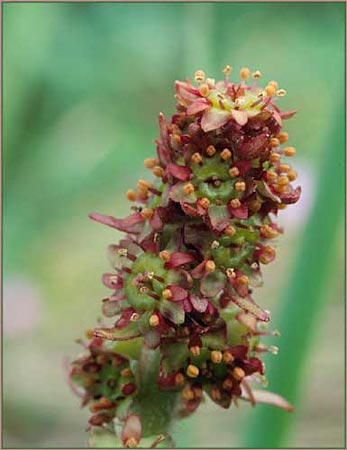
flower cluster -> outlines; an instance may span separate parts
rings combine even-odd
[[[277,352],[277,347],[265,347],[259,340],[262,335],[272,333],[266,329],[270,314],[258,305],[252,297],[253,289],[262,285],[261,265],[272,262],[276,255],[273,243],[283,230],[274,222],[278,211],[299,200],[301,188],[292,186],[298,174],[282,159],[295,155],[295,148],[287,145],[288,133],[282,131],[282,121],[293,116],[295,111],[281,111],[276,102],[286,93],[272,80],[264,88],[258,87],[259,71],[254,72],[251,78],[249,68],[240,69],[240,81],[230,82],[231,67],[224,68],[224,80],[217,82],[198,70],[195,75],[195,83],[176,81],[177,108],[169,123],[161,113],[159,119],[160,136],[157,142],[157,157],[145,159],[145,165],[156,176],[156,181],[138,180],[137,188],[127,191],[127,198],[138,206],[132,206],[132,214],[124,219],[93,213],[90,218],[126,233],[118,244],[109,245],[109,253],[113,271],[103,275],[103,284],[113,292],[103,302],[102,310],[105,316],[113,319],[113,326],[95,328],[88,358],[78,360],[73,367],[73,377],[81,380],[86,393],[84,403],[92,402],[92,412],[103,411],[93,416],[90,423],[97,426],[107,423],[116,415],[116,404],[129,396],[136,396],[136,385],[131,377],[128,360],[102,347],[108,342],[141,340],[146,347],[160,352],[160,364],[156,380],[161,389],[181,393],[180,415],[187,415],[196,409],[205,393],[216,403],[226,408],[239,399],[255,402],[257,396],[247,381],[264,378],[264,367],[260,358],[265,351]],[[273,394],[263,399],[289,409],[288,403]],[[137,428],[135,443],[132,435],[127,445],[138,444],[140,433]],[[124,424],[138,416],[131,415],[131,403]]]

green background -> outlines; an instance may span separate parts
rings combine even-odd
[[[230,63],[237,71],[244,65],[261,71],[265,82],[274,79],[289,92],[281,102],[283,109],[298,108],[299,114],[285,124],[290,134],[290,143],[299,149],[293,163],[299,174],[298,183],[304,187],[300,203],[282,212],[280,220],[287,230],[279,245],[277,261],[264,270],[265,286],[254,294],[257,301],[272,312],[273,328],[281,327],[282,338],[273,338],[271,343],[280,347],[280,353],[267,361],[269,388],[284,395],[295,404],[295,414],[288,415],[271,407],[251,409],[247,404],[225,411],[207,401],[194,416],[178,423],[173,433],[178,447],[288,446],[299,447],[342,447],[344,443],[344,194],[345,4],[329,2],[325,3],[218,3],[197,4],[169,3],[124,4],[3,4],[3,182],[4,368],[3,435],[5,447],[86,447],[85,426],[89,412],[82,410],[67,386],[63,362],[82,350],[73,340],[83,335],[85,328],[95,325],[105,291],[99,280],[103,272],[109,270],[105,247],[119,238],[119,233],[88,220],[87,213],[95,211],[123,217],[130,210],[123,193],[146,174],[142,158],[154,155],[159,110],[170,116],[174,111],[173,80],[191,77],[198,68],[213,78],[222,78],[221,68]]]

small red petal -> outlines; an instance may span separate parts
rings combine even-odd
[[[172,297],[168,300],[173,301],[181,301],[187,298],[188,296],[188,292],[184,289],[179,286],[174,285],[170,285],[166,287],[171,291],[172,295]]]
[[[127,416],[127,417],[123,428],[121,437],[122,437],[123,444],[127,444],[126,443],[129,439],[133,439],[138,443],[139,443],[141,438],[142,432],[142,428],[141,421],[139,416],[134,414],[131,414]]]
[[[180,252],[175,252],[170,255],[170,259],[169,260],[166,264],[167,269],[172,269],[191,262],[195,260],[194,256],[192,254]]]
[[[136,233],[140,231],[143,223],[145,219],[140,213],[136,213],[129,216],[123,219],[119,219],[109,216],[96,213],[93,213],[89,215],[91,219],[111,227],[125,232],[132,233]]]
[[[200,112],[204,111],[209,108],[210,108],[211,104],[207,99],[199,98],[198,99],[194,101],[191,105],[188,106],[187,111],[186,111],[188,115],[194,115]]]
[[[186,166],[181,166],[176,164],[170,163],[166,168],[165,174],[169,174],[181,181],[186,181],[190,180],[192,172],[190,168]]]

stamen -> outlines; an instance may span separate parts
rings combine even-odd
[[[226,274],[228,278],[234,278],[236,277],[235,270],[234,268],[227,268],[226,270]]]
[[[204,81],[205,79],[205,72],[203,70],[199,70],[195,72],[194,78],[197,83],[200,83]]]
[[[131,317],[130,316],[130,321],[135,322],[138,320],[139,320],[140,316],[138,313],[133,313]]]
[[[286,176],[279,176],[277,180],[278,185],[283,186],[284,186],[288,185],[289,181],[289,178]]]
[[[233,167],[229,170],[229,174],[231,177],[235,177],[239,176],[239,172],[240,173],[238,168],[237,167]]]
[[[154,158],[146,158],[144,161],[144,166],[149,169],[151,169],[155,167],[158,163],[159,162],[158,159]]]
[[[213,241],[211,245],[211,249],[215,249],[219,247],[220,245],[220,243],[216,240],[214,241]]]
[[[156,327],[158,326],[160,321],[159,322],[159,318],[157,314],[154,314],[150,316],[149,321],[149,325],[152,327]]]
[[[275,138],[271,138],[270,141],[270,146],[274,148],[274,147],[278,147],[280,144],[280,143],[279,139]]]
[[[196,357],[200,355],[200,347],[198,346],[192,346],[191,348],[190,346],[190,351],[193,355],[194,356]]]
[[[236,233],[236,229],[232,226],[231,225],[227,226],[224,230],[224,233],[229,236],[234,236]]]
[[[246,186],[245,182],[237,182],[236,181],[235,186],[236,191],[241,192],[245,191],[246,190]]]
[[[296,180],[297,176],[297,175],[296,171],[292,170],[290,170],[287,174],[288,177],[290,181],[292,181]]]
[[[252,73],[252,77],[256,80],[260,78],[262,74],[261,73],[258,69],[257,71],[256,71]]]
[[[137,183],[137,185],[139,189],[148,190],[149,187],[151,187],[151,183],[145,180],[140,179]]]
[[[134,437],[130,437],[132,438],[127,439],[125,443],[125,447],[128,448],[137,448],[138,444],[139,444],[138,440]]]
[[[204,83],[199,86],[199,92],[202,97],[207,97],[209,94],[210,90],[208,84]]]
[[[223,356],[222,352],[214,350],[214,351],[211,352],[211,358],[212,362],[218,364],[223,360]]]
[[[240,74],[239,74],[241,79],[244,80],[248,79],[250,75],[250,71],[249,68],[243,68],[240,70]]]
[[[270,158],[269,158],[271,162],[276,162],[280,160],[281,156],[279,153],[273,152],[272,154],[271,152]]]
[[[200,202],[199,203],[202,208],[207,209],[208,209],[208,208],[210,204],[210,200],[208,198],[204,197],[205,198],[200,199]]]
[[[154,211],[152,208],[145,208],[141,211],[141,215],[146,219],[150,219],[153,215]]]
[[[168,251],[164,250],[160,252],[159,255],[162,260],[166,262],[169,261],[170,257],[170,253]]]
[[[278,89],[278,83],[275,81],[271,81],[267,84],[270,85],[271,85],[276,89]]]
[[[190,364],[190,366],[189,364],[186,371],[187,375],[191,378],[195,378],[198,377],[199,373],[199,368],[194,365]]]
[[[176,385],[180,385],[184,383],[185,379],[183,374],[181,373],[177,373],[175,377],[175,383]]]
[[[284,89],[278,89],[276,93],[278,97],[282,97],[286,95],[286,90]]]
[[[194,399],[195,398],[194,391],[188,387],[185,387],[182,391],[182,396],[185,400],[190,401]]]
[[[277,136],[281,144],[282,144],[288,141],[289,136],[287,132],[282,132]]]
[[[202,159],[202,157],[200,153],[197,152],[193,154],[191,158],[192,162],[195,162],[193,163],[197,164],[201,163]]]
[[[152,171],[152,172],[155,176],[160,178],[161,177],[162,177],[164,173],[164,169],[163,168],[159,166],[155,166]]]
[[[129,189],[128,191],[127,189],[126,196],[127,200],[132,202],[136,201],[136,194],[135,190],[131,189]]]
[[[221,153],[220,155],[223,160],[225,161],[230,159],[232,155],[231,151],[229,149],[225,148]]]
[[[293,147],[287,147],[285,148],[284,148],[283,152],[285,156],[291,157],[295,155],[296,153],[296,149]]]
[[[223,361],[227,363],[233,362],[234,360],[234,358],[231,352],[229,351],[225,351],[223,354]]]
[[[243,369],[240,367],[235,367],[233,370],[232,374],[235,379],[239,381],[240,380],[241,380],[245,377],[245,373]]]
[[[130,378],[134,376],[134,375],[131,369],[130,368],[127,368],[123,369],[120,373],[121,376],[125,378]]]
[[[241,205],[241,203],[239,199],[235,198],[231,200],[229,204],[230,204],[231,208],[235,208],[235,209],[240,207]]]
[[[211,157],[216,153],[216,149],[215,148],[213,145],[209,145],[205,151],[207,155]]]
[[[191,183],[187,183],[189,184],[186,184],[183,188],[184,193],[187,195],[188,195],[192,194],[195,190],[194,185]]]
[[[214,261],[212,260],[207,260],[205,264],[205,270],[210,273],[211,272],[212,272],[216,269],[216,265]]]
[[[162,291],[162,295],[164,299],[168,300],[172,298],[173,296],[173,295],[170,289],[165,289]]]
[[[265,89],[266,94],[270,97],[273,97],[274,96],[276,92],[276,88],[272,85],[270,84],[266,86]]]

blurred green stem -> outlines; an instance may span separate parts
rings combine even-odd
[[[283,337],[278,357],[270,359],[267,365],[271,390],[282,395],[290,401],[297,410],[299,405],[300,387],[300,382],[305,363],[309,355],[313,334],[320,310],[324,305],[324,288],[334,254],[336,236],[343,216],[344,192],[344,169],[345,165],[344,154],[344,123],[343,105],[340,109],[335,112],[336,122],[329,139],[323,152],[321,171],[318,181],[314,206],[302,237],[302,242],[287,287],[283,292],[283,298],[279,299],[281,306],[279,320],[279,328]],[[269,406],[257,405],[257,411],[245,429],[242,444],[248,448],[277,448],[286,445],[291,422],[295,414],[289,414]]]

